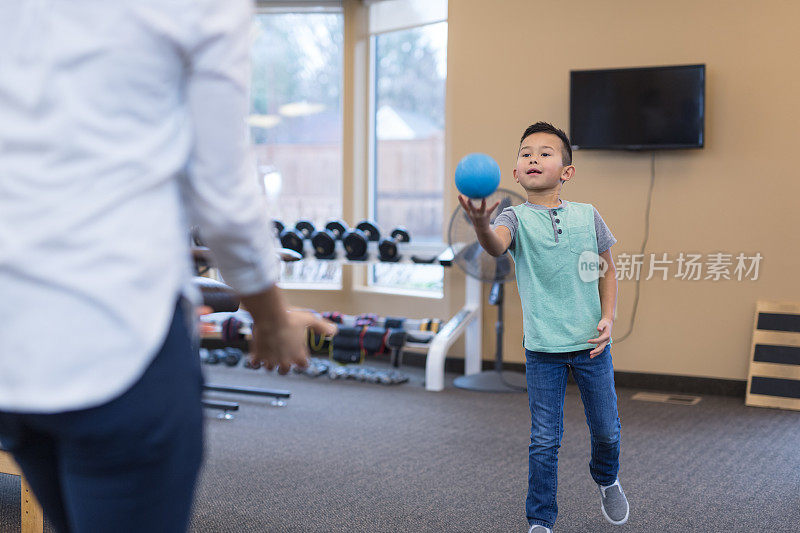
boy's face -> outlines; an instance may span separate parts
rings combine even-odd
[[[514,178],[527,191],[537,190],[542,191],[554,189],[563,181],[568,181],[574,173],[573,165],[564,166],[562,156],[562,140],[554,134],[543,132],[537,132],[526,137],[521,143],[516,166],[513,171]]]

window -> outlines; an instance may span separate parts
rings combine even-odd
[[[370,213],[382,231],[388,234],[395,226],[404,226],[411,235],[412,243],[441,243],[443,222],[445,85],[446,73],[447,22],[440,19],[446,16],[446,2],[430,1],[397,0],[373,5],[370,13],[374,66],[372,180]],[[380,264],[370,267],[370,286],[441,294],[443,290],[443,269],[439,265]],[[401,26],[405,29],[392,30],[392,25]],[[409,22],[423,23],[409,28]]]
[[[323,227],[328,221],[342,217],[342,128],[343,16],[340,9],[325,9],[300,12],[284,9],[262,7],[256,15],[253,28],[251,113],[249,122],[259,174],[271,203],[273,216],[290,228],[300,219],[310,219],[317,227]],[[337,286],[341,285],[341,265],[334,263],[310,261],[282,264],[281,284],[311,284]]]

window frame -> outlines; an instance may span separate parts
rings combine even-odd
[[[367,147],[367,172],[364,178],[366,180],[367,204],[366,212],[370,220],[376,220],[377,198],[377,131],[377,38],[384,34],[415,29],[442,23],[447,24],[447,30],[449,35],[449,19],[435,19],[421,23],[396,26],[368,33],[368,62],[365,68],[368,72],[367,114],[368,118],[367,138],[363,140]],[[431,291],[374,285],[372,281],[374,265],[365,265],[354,269],[353,291],[398,295],[439,300],[444,299],[444,287],[446,276],[443,267],[439,266],[442,270],[442,289],[438,291]],[[446,203],[443,196],[442,201],[443,214],[443,225],[439,241],[426,241],[426,244],[443,248],[447,246],[444,234],[444,227],[449,221],[448,213],[445,212]],[[445,123],[443,141],[446,157],[447,135],[447,95],[445,91]],[[442,167],[443,179],[446,179],[446,160]]]
[[[342,0],[256,0],[254,6],[255,14],[268,13],[286,14],[289,13],[328,13],[335,12],[344,14],[344,10]]]
[[[370,32],[369,9],[385,0],[256,0],[254,13],[259,14],[311,13],[339,13],[343,16],[344,48],[343,52],[342,99],[343,127],[342,144],[342,218],[354,224],[363,218],[373,218],[376,194],[375,149],[377,140],[375,134],[375,101],[377,94],[375,88],[375,39],[380,34],[420,27],[442,22],[449,23],[448,17],[433,19],[420,23],[400,25],[374,32]],[[441,292],[386,287],[371,285],[369,281],[369,264],[351,264],[341,267],[340,284],[326,284],[279,282],[281,287],[294,293],[320,294],[336,291],[354,293],[382,294],[443,302],[448,273],[443,267]],[[442,249],[447,246],[444,230],[449,220],[449,213],[443,212],[443,224],[440,242],[425,243]],[[442,170],[446,178],[448,131],[445,117],[444,135],[445,166]],[[447,88],[445,94],[445,116],[447,115]],[[446,198],[443,198],[443,210],[447,208]],[[447,6],[447,0],[439,0]]]
[[[256,0],[253,12],[254,17],[261,15],[281,15],[296,14],[300,15],[317,14],[333,14],[341,16],[343,40],[342,59],[342,83],[341,92],[342,128],[344,121],[344,101],[346,97],[347,84],[351,81],[345,77],[345,67],[348,51],[344,37],[347,30],[347,18],[345,9],[341,0],[292,1],[282,0]],[[280,279],[275,283],[282,289],[293,291],[311,291],[315,292],[340,291],[345,288],[345,269],[340,263],[338,267],[340,271],[337,281],[330,282],[316,281],[307,282],[287,281]],[[347,139],[342,135],[341,153],[342,167],[349,143]],[[344,184],[343,182],[340,192],[343,208],[342,216],[345,217]],[[277,237],[275,242],[279,244]]]

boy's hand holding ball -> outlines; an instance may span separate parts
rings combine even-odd
[[[499,201],[487,209],[485,198],[481,200],[480,206],[476,206],[472,204],[471,200],[467,199],[463,195],[459,195],[459,202],[469,217],[476,229],[488,229],[490,226],[490,215],[499,204]]]

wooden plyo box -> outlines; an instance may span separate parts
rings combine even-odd
[[[746,399],[745,405],[800,410],[800,304],[759,301],[756,308]]]
[[[22,473],[19,467],[13,459],[10,453],[0,449],[0,473],[15,475],[21,477],[21,533],[43,533],[44,519],[43,511],[35,498]]]

